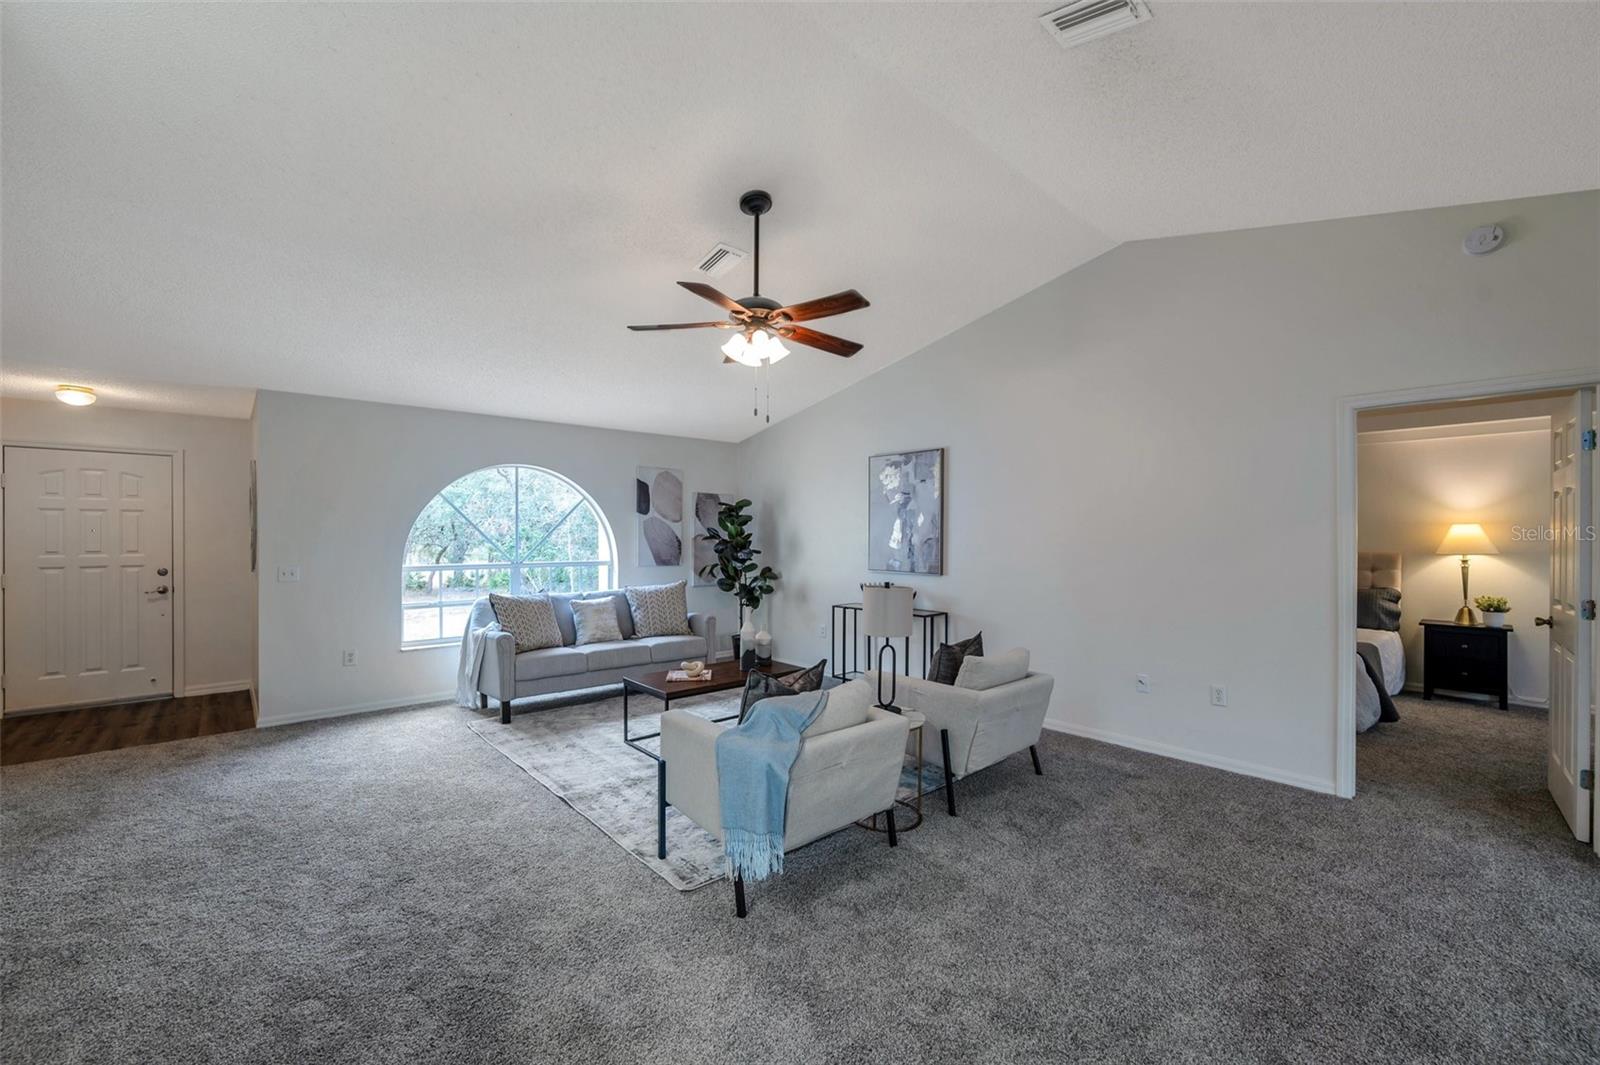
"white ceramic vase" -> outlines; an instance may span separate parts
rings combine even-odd
[[[1485,626],[1496,628],[1504,628],[1506,617],[1506,612],[1498,612],[1484,611],[1483,615]]]

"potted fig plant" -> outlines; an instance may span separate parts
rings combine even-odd
[[[744,664],[742,653],[754,654],[754,647],[741,647],[741,642],[754,642],[742,630],[752,626],[755,613],[764,599],[772,594],[780,573],[756,561],[761,550],[754,548],[750,527],[754,518],[747,512],[753,504],[748,498],[720,505],[717,526],[706,526],[704,534],[715,555],[715,561],[700,569],[700,575],[715,580],[719,589],[735,595],[740,609],[741,634],[733,637],[734,659]]]
[[[1505,625],[1506,616],[1510,609],[1509,602],[1504,596],[1480,595],[1475,598],[1474,603],[1483,614],[1485,624],[1490,627],[1500,628]]]

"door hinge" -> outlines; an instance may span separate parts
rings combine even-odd
[[[1580,616],[1582,620],[1587,620],[1591,621],[1596,620],[1596,601],[1592,599],[1582,601],[1580,612]]]
[[[1594,428],[1583,432],[1581,440],[1581,450],[1586,451],[1595,451],[1597,447],[1597,432]]]
[[[1593,771],[1589,769],[1584,769],[1579,772],[1579,777],[1578,782],[1580,789],[1587,790],[1592,790],[1593,784]]]

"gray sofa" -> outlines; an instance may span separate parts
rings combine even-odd
[[[489,632],[477,679],[480,707],[487,708],[491,698],[499,701],[502,723],[510,723],[513,699],[620,683],[624,673],[649,668],[669,669],[689,659],[713,660],[716,643],[716,621],[714,615],[691,613],[687,615],[691,635],[636,637],[633,619],[623,591],[606,592],[551,593],[550,597],[564,646],[517,653],[512,633],[500,631]],[[615,604],[623,640],[577,646],[571,600],[611,598]],[[488,598],[475,601],[468,623],[468,632],[488,625],[496,619]]]

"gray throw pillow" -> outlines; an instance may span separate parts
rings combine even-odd
[[[686,595],[686,581],[681,580],[670,584],[651,586],[628,587],[624,590],[631,612],[636,635],[641,638],[656,636],[691,635],[687,618]]]
[[[580,645],[604,642],[619,641],[623,639],[614,605],[610,598],[587,600],[573,600],[571,604],[575,625],[575,645]]]
[[[740,721],[745,720],[752,706],[764,699],[782,695],[790,695],[820,690],[826,663],[824,659],[811,668],[779,676],[775,676],[752,670],[748,676],[741,702]]]
[[[1376,587],[1357,591],[1357,628],[1398,631],[1400,627],[1401,609],[1401,594],[1398,589]]]
[[[492,594],[488,597],[500,627],[513,635],[517,653],[562,645],[562,636],[550,600],[545,596],[511,596]]]
[[[968,655],[984,655],[982,632],[966,640],[953,644],[941,644],[929,667],[927,679],[934,682],[949,685],[954,685],[964,658]]]

